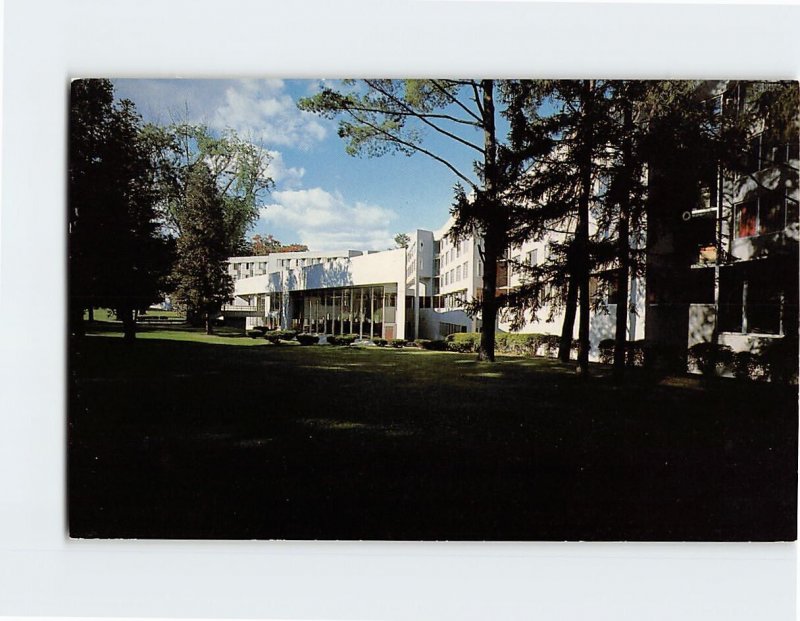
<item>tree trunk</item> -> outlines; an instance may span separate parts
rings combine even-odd
[[[496,196],[497,190],[496,143],[493,92],[493,80],[481,80],[482,98],[482,123],[484,131],[484,189],[487,201],[484,236],[484,256],[483,295],[481,303],[482,323],[480,344],[478,352],[478,360],[495,362],[495,336],[497,313],[496,282],[498,258],[503,251],[504,222]]]
[[[574,329],[577,307],[577,296],[578,290],[574,275],[570,275],[568,283],[568,287],[566,304],[559,346],[558,357],[562,362],[568,363],[571,358],[571,353]]]
[[[90,305],[88,309],[88,321],[93,323],[94,319],[94,307]]]
[[[630,272],[630,189],[633,181],[629,176],[633,174],[632,159],[632,134],[633,129],[631,101],[626,101],[624,107],[622,156],[623,160],[623,186],[620,194],[618,240],[617,307],[616,312],[616,324],[613,369],[614,376],[620,380],[624,375],[626,363],[627,325],[628,313],[628,284]]]
[[[495,362],[495,332],[498,309],[496,296],[498,257],[502,249],[498,251],[494,231],[488,231],[484,238],[483,296],[481,302],[482,322],[480,344],[478,352],[478,360]]]
[[[205,332],[208,336],[213,334],[213,328],[212,313],[205,313]]]
[[[117,311],[122,322],[123,328],[124,340],[127,342],[132,342],[135,340],[136,330],[136,323],[134,318],[133,309],[128,307],[120,307]]]
[[[580,190],[578,209],[578,220],[576,230],[577,270],[579,290],[579,330],[578,373],[584,377],[588,375],[590,308],[589,290],[590,278],[589,237],[589,204],[592,191],[592,176],[593,130],[591,124],[592,104],[591,106],[593,80],[584,80],[581,98],[582,121],[581,126],[581,147],[582,151],[579,162]]]

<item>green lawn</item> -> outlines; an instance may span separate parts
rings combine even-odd
[[[588,382],[576,378],[571,367],[550,360],[507,357],[494,364],[477,362],[472,355],[402,349],[277,345],[233,334],[207,336],[188,329],[143,331],[132,346],[106,332],[88,337],[73,347],[71,358],[69,481],[70,528],[73,536],[122,537],[388,539],[793,539],[795,529],[797,388],[723,381],[706,387],[698,378],[637,379],[619,387],[599,365]]]

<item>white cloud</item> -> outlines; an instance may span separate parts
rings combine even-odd
[[[297,242],[308,245],[312,250],[385,249],[393,246],[390,224],[398,216],[391,210],[380,206],[359,202],[348,204],[339,193],[332,194],[318,187],[311,189],[276,191],[270,196],[274,202],[261,208],[261,219],[268,225],[275,225],[296,230]]]
[[[209,121],[210,125],[218,129],[232,128],[241,135],[257,140],[268,146],[280,145],[305,149],[325,138],[328,130],[324,121],[315,115],[298,110],[294,99],[285,90],[282,80],[240,80],[226,88],[223,102],[216,109]]]
[[[291,167],[286,165],[281,152],[273,150],[267,150],[270,160],[267,170],[267,175],[272,178],[276,185],[288,189],[293,189],[297,188],[301,185],[303,176],[305,175],[305,168],[301,167]]]

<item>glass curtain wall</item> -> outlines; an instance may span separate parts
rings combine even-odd
[[[356,334],[364,338],[382,338],[384,334],[384,324],[395,324],[397,313],[397,284],[364,286],[292,292],[294,314],[291,322],[304,332],[339,335],[346,334]]]

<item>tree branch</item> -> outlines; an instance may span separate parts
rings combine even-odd
[[[390,133],[371,122],[360,117],[350,110],[346,111],[358,122],[366,125],[385,137],[388,141],[397,143],[418,152],[422,153],[443,164],[448,168],[459,178],[469,185],[473,190],[477,190],[476,184],[457,169],[457,168],[440,156],[420,146],[402,139]]]
[[[484,154],[484,150],[476,145],[440,127],[427,119],[427,113],[418,113],[414,111],[406,104],[380,87],[372,84],[368,79],[364,81],[372,88],[383,94],[407,111],[407,113],[413,116],[432,128],[436,131],[458,142],[475,150],[480,154]]]
[[[482,127],[483,123],[482,118],[469,109],[459,100],[441,86],[437,80],[431,80],[431,82],[434,86],[454,103],[464,110],[466,113],[477,121],[477,126]],[[469,85],[476,89],[475,83],[470,81],[465,82],[457,81],[453,81],[460,85]]]

